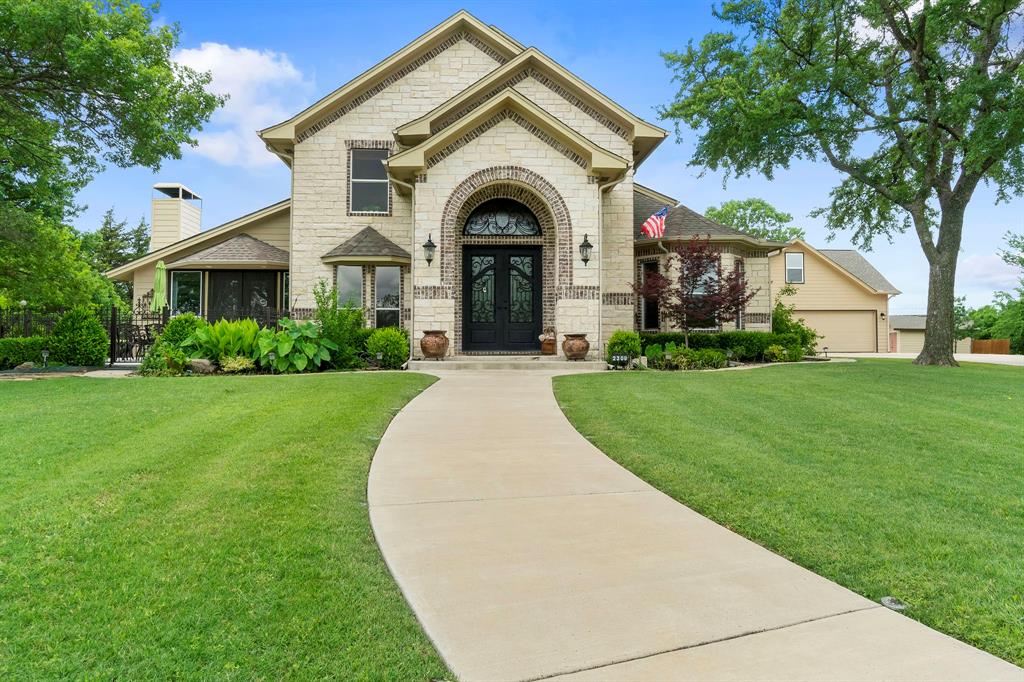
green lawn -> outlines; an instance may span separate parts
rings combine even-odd
[[[375,373],[304,376],[114,380],[71,378],[25,382],[0,381],[0,679],[78,678],[97,679],[366,679],[425,680],[449,675],[389,576],[371,533],[365,495],[368,466],[379,437],[396,411],[432,381],[422,374]]]
[[[875,600],[891,594],[909,604],[907,615],[1017,664],[1024,664],[1024,368],[966,364],[958,369],[913,366],[910,362],[880,360],[849,364],[780,366],[739,372],[681,373],[644,372],[566,376],[555,378],[556,397],[577,429],[622,465],[690,507],[808,568]]]

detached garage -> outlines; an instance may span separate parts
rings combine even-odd
[[[770,256],[771,289],[773,301],[777,300],[786,286],[791,287],[796,292],[785,301],[794,306],[794,313],[822,336],[817,345],[819,350],[828,347],[830,352],[888,352],[888,304],[890,297],[901,293],[857,251],[850,249],[816,249],[802,240],[795,240]]]

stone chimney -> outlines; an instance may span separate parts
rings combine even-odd
[[[182,184],[178,183],[158,183],[153,186],[151,209],[151,236],[149,249],[151,252],[183,239],[199,234],[201,217],[201,198]]]

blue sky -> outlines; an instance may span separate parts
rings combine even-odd
[[[676,90],[658,51],[678,49],[716,27],[708,4],[696,2],[630,2],[625,12],[621,3],[583,2],[336,2],[200,1],[168,0],[161,5],[159,21],[178,22],[182,28],[179,60],[214,73],[215,86],[232,95],[229,104],[216,114],[197,149],[186,149],[181,160],[167,162],[157,174],[144,169],[108,169],[80,194],[79,201],[89,207],[75,223],[82,230],[95,229],[107,208],[132,221],[149,214],[150,186],[157,181],[183,182],[203,197],[204,230],[289,195],[289,170],[261,147],[254,131],[283,120],[392,53],[462,7],[529,46],[535,46],[636,114],[658,124],[655,108],[670,101]],[[821,220],[807,217],[812,208],[827,204],[828,193],[841,177],[824,164],[796,164],[770,181],[760,177],[730,179],[687,166],[695,134],[685,129],[681,141],[670,138],[639,168],[636,180],[672,195],[698,212],[731,198],[761,197],[793,215],[814,246],[849,248],[849,235],[841,234],[829,245]],[[975,307],[989,302],[993,291],[1011,289],[1017,276],[995,256],[1004,232],[1024,230],[1024,199],[996,206],[994,189],[981,187],[968,210],[956,289]],[[891,244],[879,239],[867,257],[904,293],[892,300],[891,313],[922,313],[926,307],[927,263],[913,234],[899,235]]]

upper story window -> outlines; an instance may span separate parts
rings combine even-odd
[[[357,149],[350,149],[350,176],[349,209],[351,213],[388,214],[390,193],[388,177],[383,161],[387,159],[390,152],[386,149]]]
[[[791,252],[785,254],[785,282],[788,284],[801,284],[805,282],[804,261],[804,254],[799,252]]]

